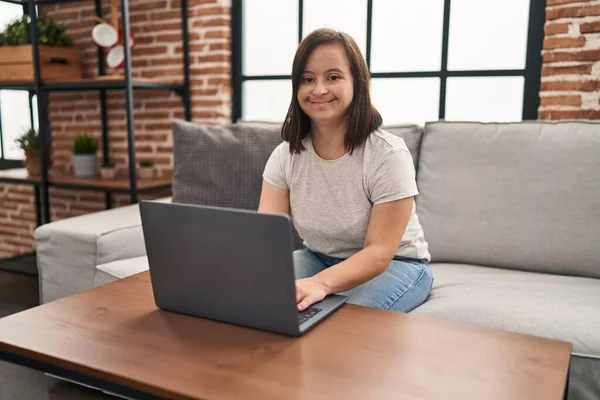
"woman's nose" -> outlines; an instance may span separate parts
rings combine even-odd
[[[313,94],[316,95],[322,95],[326,93],[327,93],[328,89],[327,88],[323,83],[321,80],[317,81],[313,89]]]

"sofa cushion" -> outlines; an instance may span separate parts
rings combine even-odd
[[[560,122],[483,123],[436,122],[427,124],[421,146],[417,179],[420,195],[417,199],[419,216],[434,262],[452,262],[485,265],[542,272],[600,278],[600,123],[566,121]]]
[[[183,121],[174,121],[173,126],[174,156],[173,202],[178,203],[203,205],[254,210],[258,209],[262,185],[262,174],[267,161],[273,150],[281,141],[279,124],[251,122],[238,123],[225,127],[217,127],[203,126]],[[293,234],[294,246],[297,249],[303,248],[303,242],[294,228]]]
[[[136,257],[118,260],[96,266],[94,281],[94,287],[98,286],[120,279],[142,272],[147,271],[149,267],[147,256]]]
[[[225,127],[202,126],[183,121],[174,121],[173,126],[174,156],[173,202],[191,204],[238,208],[254,210],[258,208],[264,166],[274,148],[281,142],[279,125],[269,124],[236,124]]]
[[[600,286],[600,279],[565,276],[502,269],[471,265],[457,264],[431,263],[431,267],[434,275],[434,285],[426,302],[412,312],[414,313],[503,330],[535,335],[543,337],[571,342],[573,346],[573,353],[582,356],[600,358]]]

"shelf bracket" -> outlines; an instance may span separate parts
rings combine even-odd
[[[174,93],[181,97],[181,98],[185,98],[185,88],[183,87],[177,87],[172,89]]]

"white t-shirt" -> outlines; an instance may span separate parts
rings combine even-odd
[[[282,142],[272,153],[266,165],[263,176],[266,181],[276,186],[289,191],[291,216],[295,227],[308,249],[333,257],[348,258],[363,249],[372,206],[418,195],[413,160],[403,139],[382,130],[377,130],[370,135],[364,144],[355,149],[352,155],[348,153],[335,160],[326,160],[319,157],[314,150],[310,134],[303,141],[306,150],[293,155],[289,152],[289,142]],[[429,249],[416,213],[416,206],[413,202],[413,210],[407,227],[396,255],[409,258],[430,260]]]

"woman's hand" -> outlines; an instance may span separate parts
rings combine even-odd
[[[306,309],[311,305],[324,299],[329,293],[327,287],[315,277],[310,277],[296,280],[296,293],[298,310],[302,311]]]

